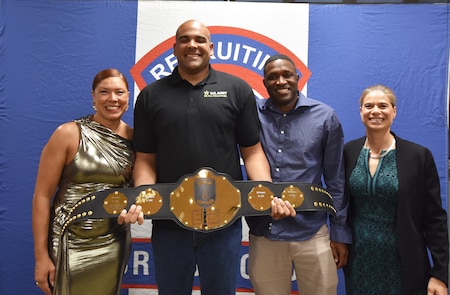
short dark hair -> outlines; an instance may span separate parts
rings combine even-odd
[[[286,55],[282,54],[277,54],[273,55],[267,59],[264,65],[264,73],[266,68],[266,67],[270,62],[281,59],[289,61],[295,67],[296,67],[294,62],[291,58]]]

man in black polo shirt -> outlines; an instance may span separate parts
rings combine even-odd
[[[229,74],[216,71],[209,65],[210,57],[213,53],[213,46],[208,29],[198,21],[191,20],[182,24],[177,30],[174,51],[178,64],[171,75],[153,83],[144,88],[139,95],[135,106],[134,121],[134,144],[136,155],[133,177],[135,186],[147,184],[176,182],[183,176],[194,172],[202,167],[210,167],[219,172],[228,174],[235,180],[242,180],[242,176],[239,158],[240,151],[249,179],[271,181],[269,165],[260,143],[259,128],[254,95],[250,86],[242,80]],[[206,233],[191,231],[182,228],[170,220],[153,220],[152,242],[155,261],[157,286],[161,295],[191,294],[194,273],[198,265],[202,295],[226,295],[235,294],[235,284],[239,261],[239,255],[242,235],[241,230],[241,220],[239,219],[233,224],[217,231]],[[295,214],[293,207],[276,198],[272,206],[272,215],[281,217]],[[125,222],[135,222],[139,213],[138,223],[143,223],[142,214],[139,207],[131,207]]]

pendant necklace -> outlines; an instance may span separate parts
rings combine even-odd
[[[394,148],[396,141],[394,137],[393,140],[391,144],[387,150],[381,150],[383,151],[379,154],[381,155],[375,156],[371,155],[370,152],[371,151],[369,147],[368,146],[367,141],[367,137],[364,144],[364,147],[369,150],[369,158],[374,159],[378,159],[382,158],[388,154],[388,152]]]

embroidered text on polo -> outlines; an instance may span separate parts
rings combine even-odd
[[[228,97],[228,91],[211,91],[205,90],[204,93],[204,98],[224,98]]]

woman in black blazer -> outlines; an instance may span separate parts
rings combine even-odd
[[[389,129],[396,115],[396,97],[391,89],[382,85],[375,85],[364,90],[360,99],[360,111],[361,119],[366,128],[366,136],[349,142],[345,145],[344,154],[346,169],[346,192],[350,200],[350,223],[352,227],[353,243],[350,248],[348,265],[344,268],[345,273],[347,294],[424,294],[447,295],[449,251],[447,215],[441,203],[439,178],[432,154],[427,148],[400,138]],[[431,255],[431,264],[427,250]]]

